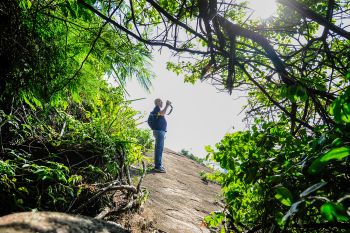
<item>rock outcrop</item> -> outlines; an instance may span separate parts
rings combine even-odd
[[[23,212],[4,216],[0,218],[0,232],[3,233],[68,233],[126,233],[130,231],[124,229],[118,225],[114,223],[95,219],[82,216],[76,216],[63,213],[53,212]]]
[[[151,222],[155,229],[158,229],[158,232],[175,233],[209,233],[210,231],[202,219],[213,211],[222,210],[224,206],[221,201],[222,197],[220,196],[221,190],[220,186],[216,184],[206,182],[201,179],[200,172],[210,172],[208,168],[194,161],[182,156],[175,152],[165,148],[163,155],[164,165],[168,173],[153,173],[147,174],[143,182],[143,186],[149,191],[149,198],[144,206],[144,210],[141,215],[145,219]],[[135,233],[144,233],[148,231],[142,230],[133,229]],[[153,157],[153,153],[147,156]]]

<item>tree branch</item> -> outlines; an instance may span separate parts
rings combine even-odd
[[[277,0],[277,2],[281,4],[289,7],[295,10],[300,14],[305,17],[310,19],[329,29],[334,32],[343,37],[350,40],[350,32],[346,31],[343,29],[333,24],[326,19],[321,15],[311,10],[306,6],[294,0]]]
[[[91,11],[100,17],[113,25],[122,31],[131,36],[137,40],[146,44],[154,46],[163,46],[175,51],[180,52],[187,52],[195,54],[203,54],[205,55],[209,53],[207,52],[197,50],[193,50],[184,48],[177,48],[169,44],[161,42],[158,42],[147,40],[137,35],[131,31],[127,29],[115,21],[109,18],[88,4],[83,0],[78,0],[78,2]]]
[[[289,112],[275,100],[272,97],[258,82],[253,79],[253,78],[245,68],[242,64],[238,63],[238,65],[243,71],[246,74],[250,81],[252,81],[260,90],[270,101],[287,115],[287,116],[292,117],[292,114]],[[313,131],[314,131],[314,127],[313,127],[306,122],[299,120],[301,119],[295,118],[295,121],[299,123],[305,127]]]
[[[130,192],[135,194],[137,193],[137,189],[133,186],[127,185],[113,185],[116,183],[113,183],[102,189],[100,191],[93,196],[83,204],[81,205],[76,209],[71,212],[76,213],[78,212],[88,205],[93,201],[102,195],[109,191],[124,190],[126,190]],[[118,181],[115,182],[118,183]]]

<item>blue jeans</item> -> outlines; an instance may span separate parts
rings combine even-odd
[[[153,134],[155,138],[155,158],[154,156],[155,167],[156,169],[160,169],[163,168],[162,160],[162,156],[164,145],[165,133],[167,132],[160,130],[153,130]]]

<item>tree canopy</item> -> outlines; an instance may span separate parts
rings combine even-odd
[[[216,214],[206,220],[213,225],[224,221],[223,229],[236,232],[277,231],[296,231],[300,229],[311,231],[343,229],[348,227],[349,215],[345,210],[350,206],[347,200],[349,179],[346,173],[348,168],[349,142],[348,128],[350,113],[348,109],[349,75],[349,58],[348,54],[350,34],[347,28],[349,20],[349,5],[348,1],[288,0],[278,0],[278,13],[266,21],[249,18],[250,10],[244,1],[220,1],[210,0],[188,1],[119,1],[115,2],[97,1],[90,2],[79,0],[80,4],[126,34],[132,41],[140,41],[147,45],[168,47],[173,50],[177,56],[185,56],[190,53],[193,60],[185,59],[177,63],[169,63],[167,67],[177,73],[184,73],[186,81],[194,83],[198,80],[208,80],[221,91],[243,90],[248,94],[247,119],[251,124],[251,128],[245,132],[239,132],[226,136],[214,149],[208,148],[209,155],[228,172],[213,177],[221,182],[228,208],[220,215]],[[119,18],[108,18],[105,5],[119,3],[125,6]]]
[[[233,88],[246,90],[255,97],[257,92],[262,101],[250,100],[250,109],[256,113],[260,112],[269,117],[273,117],[277,112],[281,112],[290,118],[291,130],[294,134],[303,126],[312,131],[317,124],[334,125],[334,120],[330,118],[327,109],[335,98],[341,94],[347,84],[348,58],[345,52],[349,45],[350,33],[345,29],[348,16],[348,3],[341,1],[277,1],[279,5],[278,14],[267,21],[260,21],[249,18],[249,10],[243,1],[158,1],[116,1],[126,7],[121,17],[108,19],[104,6],[109,1],[93,2],[89,3],[83,0],[77,1],[94,13],[107,21],[116,28],[122,31],[131,38],[149,45],[167,47],[181,54],[185,52],[196,55],[197,62],[182,62],[178,64],[169,64],[169,68],[176,72],[187,71],[186,80],[193,82],[200,79],[207,79],[231,92]]]
[[[121,89],[127,78],[134,75],[147,87],[152,73],[147,69],[150,50],[156,46],[170,48],[179,59],[179,63],[168,63],[168,68],[178,74],[183,74],[186,82],[209,81],[221,91],[241,90],[248,95],[246,120],[251,124],[246,131],[226,135],[214,148],[207,148],[210,157],[219,163],[226,172],[213,174],[212,178],[222,183],[226,206],[225,211],[207,216],[206,221],[211,226],[222,224],[222,230],[229,232],[255,232],[342,231],[349,227],[349,142],[350,105],[349,70],[350,33],[348,27],[350,20],[350,2],[338,0],[277,0],[278,12],[266,21],[250,18],[251,11],[246,2],[238,0],[227,1],[207,0],[158,0],[58,0],[50,1],[14,0],[1,4],[6,20],[2,20],[2,41],[1,60],[6,66],[1,67],[1,99],[6,115],[13,113],[14,103],[24,102],[32,109],[42,109],[43,103],[65,110],[83,108],[84,114],[99,113],[102,121],[104,115],[98,110],[102,105],[108,113],[112,108],[103,105],[114,96],[109,94],[113,88],[109,87],[106,81],[107,76],[115,77]],[[138,132],[125,129],[125,136]]]

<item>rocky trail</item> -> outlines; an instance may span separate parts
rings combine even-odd
[[[194,161],[182,156],[166,148],[163,154],[163,163],[168,173],[149,173],[144,177],[143,186],[147,188],[149,192],[149,198],[145,205],[141,216],[149,220],[153,223],[155,228],[161,232],[174,233],[193,233],[210,232],[206,227],[203,221],[203,217],[214,211],[223,209],[220,199],[220,186],[216,184],[204,182],[200,176],[200,172],[210,170],[206,167]]]

